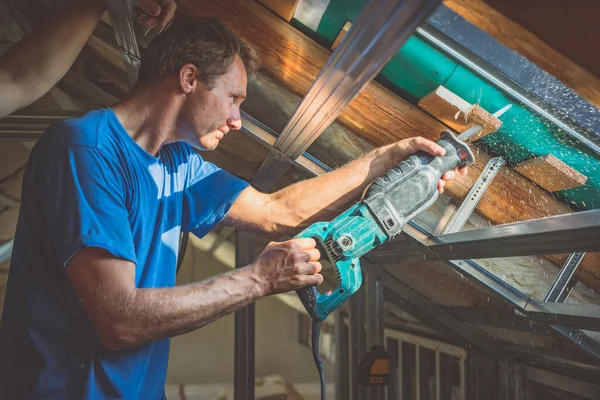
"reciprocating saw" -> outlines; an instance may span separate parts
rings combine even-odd
[[[320,360],[318,347],[321,321],[325,320],[329,314],[338,308],[361,287],[362,277],[359,258],[401,233],[405,224],[416,215],[429,208],[439,198],[438,182],[446,172],[474,162],[474,155],[465,141],[483,129],[480,125],[475,125],[457,137],[449,131],[443,131],[437,143],[445,149],[445,155],[435,157],[422,151],[404,160],[375,180],[366,191],[363,198],[336,218],[328,222],[317,222],[295,236],[299,238],[314,238],[324,251],[324,256],[333,264],[338,286],[332,293],[319,293],[315,285],[297,290],[297,294],[313,321],[312,344],[315,361],[321,377],[322,396],[324,400],[324,386],[323,365]],[[502,115],[509,107],[509,105],[494,114],[495,118]]]

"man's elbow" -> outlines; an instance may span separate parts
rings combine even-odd
[[[95,317],[94,325],[99,338],[103,346],[109,350],[114,351],[118,351],[136,347],[142,344],[144,340],[141,334],[141,330],[136,328],[134,319],[124,313],[114,312]]]
[[[11,75],[0,65],[0,92],[3,96],[3,100],[0,104],[0,118],[10,114],[19,109],[29,104],[35,100],[30,95],[27,90],[23,90],[13,76]],[[27,102],[31,97],[31,102]]]
[[[272,199],[268,206],[269,216],[265,225],[264,230],[269,234],[275,237],[290,234],[305,226],[308,218],[305,210],[290,205],[289,202],[282,198],[276,196],[272,196]]]
[[[141,338],[136,334],[134,329],[123,322],[121,323],[114,323],[105,325],[97,329],[100,341],[105,348],[112,351],[119,351],[128,349],[139,346],[142,342]]]

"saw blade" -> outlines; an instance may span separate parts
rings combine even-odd
[[[483,125],[479,124],[476,124],[471,127],[462,133],[457,137],[460,140],[465,141],[469,139],[478,133],[483,129]],[[506,106],[497,111],[492,115],[496,118],[498,118],[511,108],[513,104],[507,104]]]

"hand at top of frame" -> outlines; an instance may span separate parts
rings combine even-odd
[[[134,16],[137,23],[138,23],[149,28],[156,27],[163,29],[174,16],[177,6],[174,0],[137,0],[137,5],[136,10],[138,14]]]

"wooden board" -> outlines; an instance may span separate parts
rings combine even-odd
[[[587,181],[587,177],[550,154],[537,157],[522,162],[515,167],[517,171],[543,188],[551,192],[559,191],[584,185]]]
[[[297,6],[300,0],[256,0],[261,4],[275,13],[285,20],[286,22],[290,22],[293,16]]]
[[[331,46],[331,50],[335,50],[348,31],[349,31],[352,25],[351,21],[346,21],[344,25],[338,34],[334,42]]]
[[[216,17],[232,26],[258,48],[262,61],[262,72],[298,96],[304,96],[331,54],[329,50],[322,47],[255,2],[247,2],[240,0],[179,0],[179,9],[192,15]],[[374,146],[384,145],[403,139],[420,136],[436,140],[445,126],[416,107],[403,100],[376,82],[372,82],[348,105],[337,121]],[[509,223],[571,212],[569,208],[521,175],[508,169],[502,169],[477,207],[478,213],[495,224]],[[446,186],[446,193],[457,199],[463,199],[491,157],[482,151],[475,148],[476,160],[467,176],[459,176]],[[600,254],[591,253],[586,256],[576,275],[586,284],[600,291]],[[551,260],[559,266],[564,262],[566,256],[550,256]]]
[[[547,0],[444,0],[444,4],[470,22],[489,34],[501,43],[525,57],[570,87],[597,107],[600,107],[600,22],[600,2],[593,0],[563,1]]]
[[[477,104],[473,105],[468,102],[444,87],[440,86],[422,98],[418,103],[419,107],[446,125],[458,132],[463,132],[475,124],[480,124],[483,128],[479,133],[471,138],[472,142],[490,133],[497,131],[501,127],[502,122]]]

